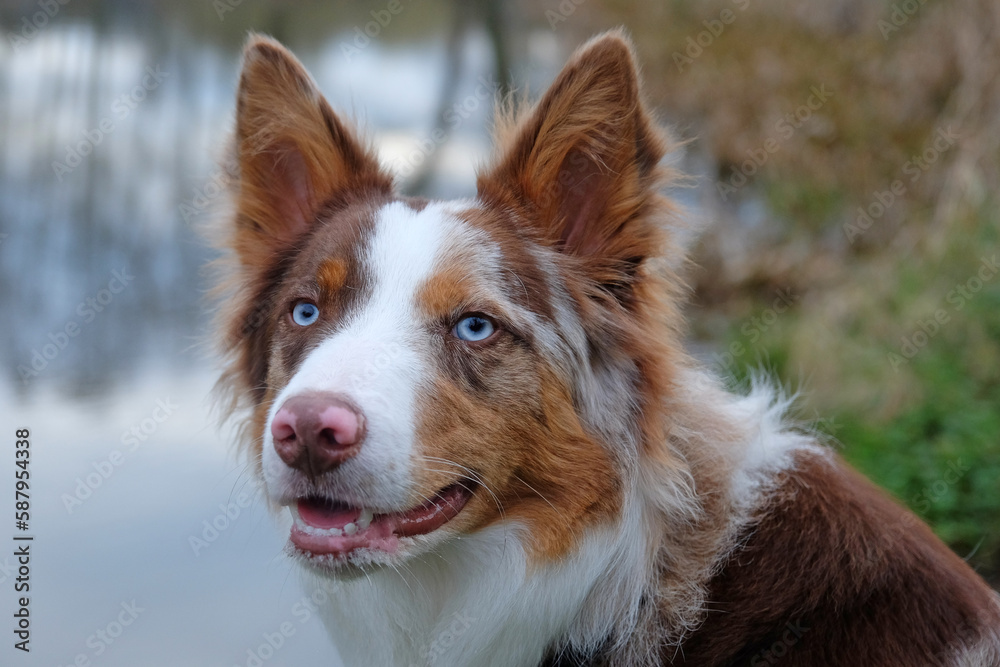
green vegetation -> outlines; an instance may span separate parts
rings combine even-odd
[[[989,205],[955,222],[944,247],[934,253],[912,254],[898,262],[884,256],[857,263],[841,285],[817,290],[766,328],[751,328],[760,335],[755,345],[750,343],[743,325],[733,325],[726,344],[739,343],[749,348],[729,369],[740,379],[762,363],[786,385],[803,389],[803,417],[818,416],[817,427],[839,440],[846,458],[930,523],[938,535],[996,585],[1000,582],[1000,275],[994,262],[1000,258],[1000,207]],[[748,307],[747,319],[767,310],[773,299],[763,299]]]

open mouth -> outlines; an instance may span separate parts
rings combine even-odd
[[[317,556],[344,557],[359,549],[376,550],[391,554],[397,550],[398,538],[428,534],[438,529],[457,515],[472,496],[472,489],[457,483],[447,487],[423,504],[403,512],[381,513],[316,496],[301,497],[290,509],[294,520],[289,539],[296,548]]]

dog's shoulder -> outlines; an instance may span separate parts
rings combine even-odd
[[[708,588],[704,621],[682,646],[665,649],[664,664],[707,665],[869,665],[958,665],[974,652],[1000,657],[1000,605],[994,592],[922,522],[830,452],[797,451],[794,464],[780,473],[734,548],[722,561]]]

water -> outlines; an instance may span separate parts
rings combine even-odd
[[[242,665],[263,640],[288,620],[295,623],[295,633],[284,642],[271,664],[339,664],[316,658],[334,654],[317,619],[301,624],[291,607],[304,596],[292,566],[280,553],[286,536],[279,532],[246,468],[223,445],[229,435],[214,428],[209,410],[211,378],[205,373],[176,377],[148,378],[125,391],[106,394],[99,400],[67,402],[50,395],[18,408],[16,417],[4,423],[31,428],[31,533],[36,539],[31,545],[32,652],[27,665],[70,665],[82,654],[96,665]],[[1,582],[3,618],[11,619],[13,603],[10,551],[5,547],[0,563],[9,576]],[[3,475],[2,498],[14,496],[10,476]],[[123,619],[131,623],[118,630]]]
[[[0,58],[0,166],[0,300],[7,314],[0,323],[6,343],[0,350],[5,377],[20,393],[29,394],[37,384],[54,383],[87,395],[152,363],[192,363],[190,349],[206,336],[203,295],[208,285],[200,268],[213,256],[200,232],[224,203],[218,168],[232,124],[240,44],[219,47],[186,33],[181,26],[168,24],[160,33],[105,28],[80,19],[49,26]],[[489,48],[484,34],[471,30],[461,44],[462,68],[453,85],[457,101],[474,100],[446,141],[433,141],[440,92],[444,85],[445,48],[435,39],[386,46],[374,41],[361,51],[344,56],[351,28],[344,28],[297,51],[336,109],[359,122],[376,144],[384,164],[415,179],[426,163],[434,167],[425,180],[425,193],[437,196],[468,194],[475,188],[472,155],[488,155],[486,124],[490,104],[475,97],[483,81],[491,81]],[[135,278],[119,282],[108,290],[116,271]]]

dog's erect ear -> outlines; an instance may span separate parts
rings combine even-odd
[[[629,41],[619,30],[591,40],[574,54],[542,99],[518,125],[496,164],[478,179],[478,190],[482,200],[497,206],[531,207],[543,238],[568,252],[584,256],[633,261],[642,259],[641,240],[622,234],[647,202],[657,183],[657,165],[665,152],[664,141],[642,104],[638,76]],[[642,236],[643,230],[629,230]]]
[[[339,194],[353,189],[391,192],[392,178],[382,171],[375,156],[334,113],[300,62],[279,43],[267,37],[252,35],[246,44],[237,97],[235,148],[239,171],[237,194],[237,229],[232,242],[243,264],[258,266],[265,263],[280,249],[292,243],[310,228],[319,207]]]

